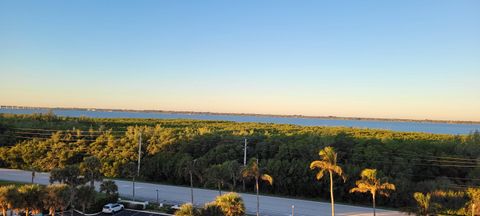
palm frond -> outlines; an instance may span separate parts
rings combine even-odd
[[[379,188],[383,190],[391,190],[395,191],[396,189],[395,185],[387,182],[388,183],[385,183],[381,184]]]
[[[378,191],[380,195],[387,196],[389,196],[389,190],[395,190],[395,185],[387,182],[381,183],[381,180],[376,177],[377,173],[376,169],[364,169],[361,173],[361,179],[355,182],[357,187],[350,190],[350,192],[363,192],[361,193],[371,192],[373,196]]]
[[[337,157],[337,153],[335,151],[333,147],[328,146],[321,150],[320,150],[319,154],[323,161],[329,162],[331,164],[336,164]]]
[[[334,164],[331,168],[332,171],[341,177],[344,181],[344,182],[346,181],[346,177],[343,172],[343,169],[339,166],[335,165]]]
[[[349,193],[360,192],[360,193],[364,193],[368,192],[368,189],[366,188],[355,187],[355,188],[350,189]]]
[[[322,179],[326,171],[325,169],[322,169],[317,173],[316,178],[318,180]]]
[[[263,174],[261,177],[261,179],[267,182],[271,185],[273,184],[273,179],[270,175],[266,174]]]
[[[241,173],[242,177],[247,178],[251,178],[255,177],[255,173],[250,169],[247,167],[245,168],[241,171]]]
[[[314,169],[317,168],[321,169],[325,169],[330,167],[331,166],[324,161],[321,161],[317,160],[312,162],[311,161],[310,168],[310,169]]]

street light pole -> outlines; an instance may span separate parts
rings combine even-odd
[[[295,206],[293,204],[292,207],[292,212],[291,216],[294,216],[294,210]]]
[[[160,190],[156,189],[156,201],[158,205],[159,203],[159,191]]]

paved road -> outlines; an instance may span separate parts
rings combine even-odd
[[[169,214],[160,213],[156,212],[153,212],[138,210],[124,209],[126,210],[123,210],[114,214],[98,213],[100,214],[94,213],[96,214],[88,214],[86,215],[97,216],[172,216]],[[85,216],[80,212],[74,211],[74,216]],[[69,216],[71,215],[70,212],[66,212],[65,211],[64,216]],[[56,215],[61,216],[61,213],[57,213]]]
[[[295,205],[295,216],[327,216],[331,214],[330,203],[312,201],[296,199],[283,198],[268,196],[260,196],[260,207],[261,215],[280,216],[287,216],[291,214],[291,206]],[[136,183],[136,193],[138,199],[154,201],[156,198],[156,190],[159,189],[159,198],[161,202],[176,203],[190,202],[190,188],[184,187],[146,183]],[[373,211],[369,208],[346,205],[336,204],[336,216],[371,216]],[[31,173],[27,171],[7,169],[0,169],[0,180],[5,180],[21,182],[31,182]],[[202,205],[213,200],[218,195],[218,191],[195,188],[194,193],[195,205]],[[256,210],[256,195],[240,193],[244,200],[247,212],[253,214]],[[125,196],[131,196],[132,190],[132,184],[130,181],[116,180],[115,181],[119,188],[120,195]],[[46,185],[49,184],[49,173],[36,173],[35,183]],[[404,216],[405,214],[395,211],[381,210],[377,210],[377,216]]]

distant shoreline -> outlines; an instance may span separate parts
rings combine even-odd
[[[56,110],[71,110],[90,111],[113,112],[126,112],[149,113],[181,114],[211,115],[218,115],[241,116],[270,117],[291,118],[318,119],[345,120],[368,121],[398,122],[407,122],[430,123],[436,123],[459,124],[480,124],[480,121],[472,121],[450,120],[435,120],[425,119],[421,120],[417,119],[408,119],[386,118],[378,118],[356,117],[321,116],[295,115],[286,115],[266,114],[244,113],[232,113],[210,112],[188,111],[180,111],[158,110],[146,110],[124,109],[113,109],[95,108],[53,107],[40,107],[22,106],[18,106],[0,105],[0,109],[16,109],[20,110],[25,109],[33,109]]]

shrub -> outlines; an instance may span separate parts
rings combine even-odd
[[[221,210],[225,216],[241,216],[245,215],[245,208],[243,200],[240,196],[236,193],[231,192],[217,197],[215,201],[215,203]]]
[[[184,204],[175,212],[175,216],[200,216],[200,212],[196,209],[194,207],[191,203],[186,203],[188,204]]]
[[[118,200],[118,198],[114,196],[105,196],[103,197],[98,197],[92,205],[86,211],[86,213],[94,213],[102,211],[103,206],[109,203],[116,203]]]
[[[211,202],[206,204],[205,205],[203,209],[201,209],[201,215],[204,216],[225,216],[225,215],[222,210],[215,202]]]

